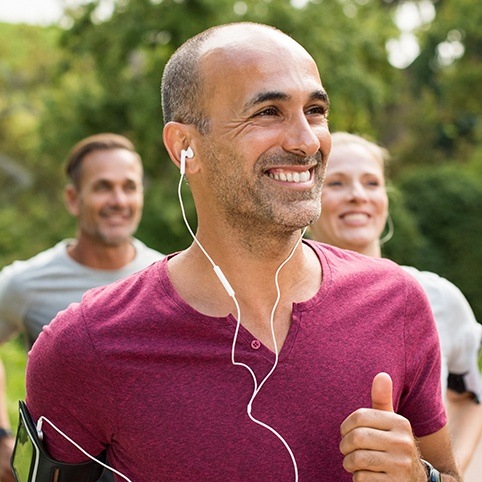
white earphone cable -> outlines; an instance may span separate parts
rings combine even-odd
[[[181,173],[178,188],[178,197],[184,222],[193,239],[211,263],[216,274],[224,286],[228,294],[233,300],[235,304],[237,312],[235,333],[233,338],[231,350],[231,363],[236,366],[241,366],[247,369],[253,379],[254,387],[252,395],[246,408],[249,418],[255,423],[265,428],[273,433],[283,444],[287,450],[292,460],[295,476],[295,482],[298,482],[298,469],[296,460],[293,452],[286,440],[271,426],[255,418],[252,414],[252,405],[254,400],[262,387],[275,370],[278,364],[279,356],[274,327],[274,315],[280,300],[279,273],[292,257],[303,238],[307,228],[305,227],[296,243],[288,256],[281,264],[278,268],[275,275],[275,281],[277,296],[270,315],[270,327],[272,339],[274,347],[275,359],[273,365],[268,373],[258,385],[254,371],[246,364],[235,360],[235,349],[241,323],[241,311],[233,289],[219,267],[215,263],[198,240],[195,235],[188,222],[182,198],[182,189],[183,173]]]
[[[41,415],[37,422],[37,432],[40,433],[42,432],[42,425],[43,421],[47,422],[50,426],[85,455],[90,459],[96,462],[105,468],[113,472],[118,475],[125,480],[129,482],[133,482],[127,477],[120,472],[99,460],[90,454],[86,451],[72,439],[68,436],[53,423],[47,418]]]
[[[183,204],[181,191],[183,176],[181,175],[178,187],[178,194],[183,218],[187,228],[194,240],[210,262],[217,276],[234,302],[237,310],[237,321],[231,349],[231,360],[233,365],[242,366],[248,370],[252,377],[254,385],[253,393],[247,407],[247,414],[252,421],[270,431],[282,442],[289,453],[293,464],[295,475],[295,481],[298,482],[298,470],[296,460],[292,450],[286,441],[274,428],[263,422],[255,418],[252,414],[252,403],[262,387],[275,370],[278,364],[279,356],[274,327],[274,316],[281,296],[278,277],[281,270],[292,257],[296,249],[299,245],[307,228],[305,228],[289,255],[281,264],[276,271],[275,278],[277,297],[272,309],[270,317],[270,327],[272,339],[274,347],[275,359],[273,366],[258,386],[256,377],[253,370],[246,364],[235,361],[235,349],[241,323],[241,311],[233,289],[219,267],[214,262],[201,244],[197,239],[188,222]],[[47,418],[42,415],[37,422],[37,432],[42,433],[42,425],[44,421],[86,456],[90,459],[96,462],[105,468],[113,472],[128,482],[132,482],[129,478],[113,468],[97,459],[91,455]]]

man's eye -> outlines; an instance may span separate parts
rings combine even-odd
[[[254,115],[258,117],[269,116],[274,116],[278,114],[278,110],[276,108],[272,107],[268,107],[258,112],[258,113]]]
[[[326,116],[327,114],[327,109],[323,106],[314,106],[310,108],[309,108],[306,113],[308,115],[319,115]]]

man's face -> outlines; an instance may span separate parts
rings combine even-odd
[[[143,186],[142,182],[143,172],[140,160],[136,154],[124,149],[111,149],[91,152],[82,160],[79,189],[73,191],[69,205],[71,212],[77,217],[80,234],[104,245],[117,246],[129,240],[136,230],[140,221],[143,207]]]
[[[217,209],[231,224],[247,229],[253,228],[292,231],[307,225],[319,216],[321,187],[331,143],[327,122],[328,100],[321,83],[315,63],[303,48],[290,39],[277,35],[263,35],[248,42],[245,36],[238,40],[234,34],[230,45],[223,49],[212,49],[206,53],[201,64],[205,77],[205,95],[204,110],[210,122],[210,132],[201,138],[204,194],[197,207],[212,211]]]

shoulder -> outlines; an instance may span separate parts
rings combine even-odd
[[[405,266],[405,265],[401,268],[412,276],[428,291],[437,292],[441,294],[445,292],[460,293],[460,290],[451,282],[435,273],[427,271],[422,271],[412,266]]]
[[[165,255],[151,248],[150,248],[141,241],[135,238],[131,241],[136,250],[136,255],[135,262],[140,263],[146,266],[165,257]]]
[[[158,265],[154,265],[109,284],[89,289],[83,295],[81,301],[72,303],[65,309],[59,312],[52,321],[43,330],[35,344],[43,347],[42,351],[48,349],[72,355],[76,350],[84,351],[85,340],[89,340],[95,347],[99,341],[115,339],[123,329],[135,330],[136,325],[141,322],[145,312],[149,311],[148,307],[150,303],[156,304],[159,297],[157,293]]]
[[[66,248],[68,244],[69,240],[64,240],[52,247],[26,260],[21,260],[15,261],[10,265],[4,267],[0,273],[0,284],[3,286],[8,284],[12,286],[23,285],[31,280],[37,279],[42,276],[43,272],[50,270],[52,266],[60,264],[67,259]]]
[[[403,266],[402,268],[419,282],[427,295],[435,315],[444,310],[446,316],[450,314],[459,324],[466,320],[476,323],[475,317],[467,300],[461,291],[455,284],[433,272],[422,271],[410,266]]]
[[[142,269],[106,285],[94,288],[89,290],[83,295],[80,306],[87,319],[111,318],[116,319],[132,316],[141,311],[141,307],[145,307],[151,303],[156,304],[158,300],[162,298],[159,287],[163,276],[166,271],[165,262],[160,264],[154,263]]]
[[[399,265],[388,259],[384,258],[377,258],[363,255],[353,251],[339,248],[326,244],[310,240],[306,242],[315,250],[322,261],[326,259],[327,265],[351,274],[356,277],[371,274],[375,276],[393,275],[400,280],[409,280],[409,283],[413,283],[412,278],[405,274]]]
[[[389,299],[397,303],[399,307],[410,305],[415,307],[422,308],[427,304],[426,296],[418,282],[398,265],[391,260],[366,256],[352,251],[309,240],[308,243],[318,255],[322,266],[324,283],[341,296],[345,298],[347,292],[352,293],[350,299],[361,297],[374,300]]]

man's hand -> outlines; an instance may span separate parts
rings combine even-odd
[[[373,380],[371,396],[372,400],[372,408],[360,408],[347,417],[341,426],[342,440],[340,444],[340,449],[344,456],[343,466],[348,472],[353,473],[353,481],[418,481],[425,482],[427,478],[426,471],[420,460],[420,455],[408,420],[393,412],[392,393],[392,381],[389,375],[385,373],[379,373]]]
[[[15,482],[13,474],[10,467],[10,459],[12,454],[15,441],[13,437],[5,437],[0,440],[0,482]]]

